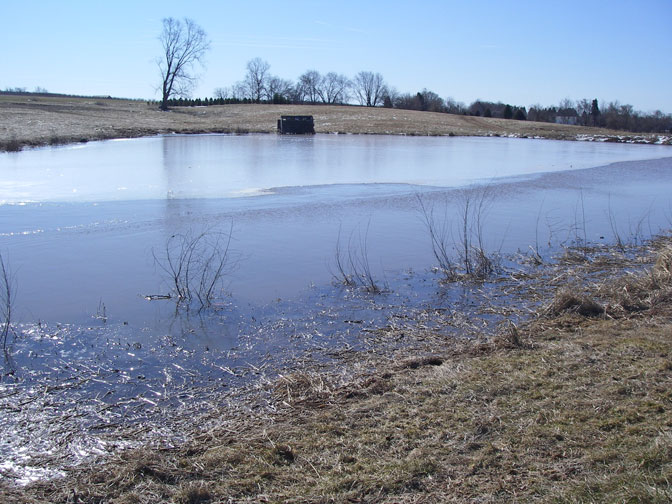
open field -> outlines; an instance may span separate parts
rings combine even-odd
[[[112,99],[0,95],[0,150],[17,150],[26,146],[51,145],[114,138],[128,138],[166,133],[200,133],[275,132],[277,119],[282,115],[307,114],[314,116],[316,133],[333,133],[419,135],[495,136],[536,137],[567,140],[587,139],[649,143],[672,143],[670,136],[631,134],[602,129],[572,126],[392,109],[343,106],[279,105],[234,105],[175,108],[168,112],[161,112],[156,105],[138,101]]]
[[[525,325],[502,324],[497,332],[488,334],[475,327],[465,339],[448,339],[422,328],[411,335],[405,327],[381,328],[380,342],[413,337],[413,347],[386,352],[385,347],[351,356],[340,371],[316,368],[289,373],[268,384],[264,402],[253,398],[246,407],[223,410],[207,423],[184,419],[193,429],[185,444],[177,447],[152,447],[115,454],[107,462],[74,468],[64,478],[20,488],[0,486],[2,502],[105,502],[126,503],[285,502],[298,503],[329,502],[421,503],[462,502],[670,502],[672,494],[672,240],[662,237],[633,254],[607,248],[571,250],[556,263],[541,266],[536,274],[522,279],[518,297],[538,304]]]

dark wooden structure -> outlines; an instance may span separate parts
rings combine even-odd
[[[282,115],[277,124],[279,134],[315,134],[313,116],[308,115],[288,116]]]

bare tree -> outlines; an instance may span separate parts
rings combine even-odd
[[[194,72],[196,66],[203,66],[204,55],[210,47],[210,43],[204,30],[186,17],[183,24],[180,20],[166,17],[163,21],[163,29],[159,37],[163,50],[163,55],[157,62],[161,73],[162,81],[161,87],[162,97],[161,110],[168,110],[168,100],[173,96],[186,97],[197,82],[197,77]]]
[[[413,95],[407,93],[402,95],[397,95],[395,99],[394,103],[397,108],[415,110],[437,112],[442,112],[446,111],[446,106],[444,100],[435,93],[426,89],[422,89],[424,90]]]
[[[318,91],[318,93],[322,101],[327,104],[343,103],[347,102],[349,89],[351,85],[349,79],[344,75],[333,72],[328,72],[322,79]]]
[[[382,103],[387,91],[387,87],[381,74],[372,72],[362,71],[355,76],[353,83],[353,88],[360,105],[365,105],[368,107],[374,107]]]
[[[221,88],[223,87],[218,87],[213,91],[213,95],[216,99],[220,99],[224,100],[228,99],[232,97],[231,88],[227,87]]]
[[[290,81],[276,76],[272,76],[268,79],[267,92],[268,100],[274,103],[283,103],[291,100],[294,89],[293,83]]]
[[[244,80],[245,86],[247,90],[247,94],[250,99],[258,103],[262,101],[266,95],[267,91],[269,77],[270,64],[258,57],[251,60],[247,63],[247,73]]]
[[[320,97],[319,92],[322,81],[322,77],[319,72],[310,69],[300,76],[298,84],[304,101],[311,103],[317,103]]]
[[[220,100],[227,100],[234,97],[233,94],[232,88],[228,87],[224,87],[226,88],[215,88],[215,89],[212,93],[214,97]]]
[[[249,97],[247,88],[246,83],[242,81],[239,81],[232,85],[230,90],[231,92],[231,96],[233,99],[242,100]]]
[[[436,93],[430,90],[424,89],[422,92],[418,93],[418,97],[421,98],[422,106],[421,110],[433,112],[443,112],[446,110],[446,106],[444,100]]]
[[[576,109],[579,116],[580,124],[585,126],[589,125],[590,121],[590,116],[592,108],[591,100],[587,99],[582,99],[576,102]]]
[[[445,99],[446,111],[451,114],[458,114],[463,115],[467,110],[465,105],[463,102],[459,102],[452,98],[453,97],[449,97]]]
[[[560,101],[558,109],[573,109],[575,108],[575,104],[572,100],[568,98],[565,98],[561,100]]]

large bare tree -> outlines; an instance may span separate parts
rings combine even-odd
[[[282,103],[290,101],[294,92],[294,84],[290,81],[276,76],[272,76],[268,79],[267,90],[267,99],[274,103]]]
[[[319,91],[322,81],[322,77],[318,71],[314,70],[308,70],[299,77],[298,87],[299,86],[303,101],[306,101],[310,103],[316,103],[319,99]]]
[[[168,110],[168,100],[173,97],[187,97],[193,88],[198,78],[195,72],[197,66],[203,66],[205,54],[210,47],[210,43],[204,30],[193,21],[187,18],[182,21],[172,18],[164,18],[163,23],[163,28],[159,38],[162,45],[163,54],[158,63],[162,79],[161,89],[162,95],[161,110]]]
[[[318,90],[318,94],[323,102],[328,104],[345,103],[348,99],[348,91],[351,85],[350,81],[346,76],[333,72],[329,72],[321,79],[320,86]]]
[[[252,100],[258,103],[262,101],[266,95],[268,87],[270,64],[258,57],[251,60],[247,63],[247,72],[244,81],[247,96]]]
[[[381,74],[365,71],[361,71],[355,77],[353,83],[353,88],[360,105],[365,105],[369,107],[374,107],[382,103],[387,92],[387,87]]]

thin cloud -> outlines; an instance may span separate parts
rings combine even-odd
[[[296,49],[300,50],[313,49],[320,49],[324,50],[328,49],[332,49],[332,47],[316,47],[312,45],[292,45],[288,44],[268,43],[255,43],[233,42],[221,44],[224,46],[233,47],[248,47],[259,48],[282,49]]]
[[[337,26],[322,20],[314,20],[313,23],[319,25],[337,29],[345,32],[363,34],[367,34],[368,32],[366,30],[359,28],[348,26]]]
[[[285,37],[255,38],[241,38],[217,41],[215,44],[219,46],[240,47],[272,48],[283,49],[333,49],[340,45],[340,41],[326,39],[314,38],[299,38]]]

